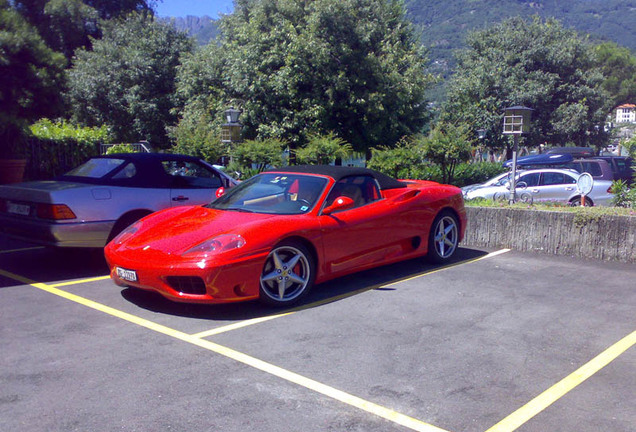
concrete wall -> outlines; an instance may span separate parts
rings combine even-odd
[[[514,250],[539,252],[588,258],[636,263],[636,217],[622,216],[613,216],[591,217],[583,214],[517,209],[478,207],[467,207],[468,221],[464,246],[499,248],[509,248]]]

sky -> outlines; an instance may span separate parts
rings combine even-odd
[[[214,19],[219,18],[219,13],[226,14],[233,12],[233,0],[157,0],[157,5],[156,9],[158,17],[184,17],[189,15],[196,16],[202,16],[206,15]]]

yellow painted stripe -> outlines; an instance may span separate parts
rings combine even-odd
[[[6,254],[10,253],[27,251],[43,249],[45,248],[42,246],[37,246],[35,247],[31,247],[23,248],[8,250],[0,251],[0,254]]]
[[[286,313],[260,318],[252,319],[229,325],[194,334],[194,337],[203,338],[246,327],[252,325],[293,314],[300,311],[313,308],[354,296],[372,290],[380,288],[393,286],[401,282],[408,281],[427,275],[446,270],[463,264],[467,264],[496,256],[510,251],[510,249],[503,249],[478,258],[457,263],[445,266],[434,270],[426,271],[410,277],[397,280],[389,284],[378,284],[367,287],[329,298],[318,301],[292,309]]]
[[[487,254],[487,255],[473,259],[447,265],[436,269],[423,272],[406,278],[400,279],[387,285],[383,285],[382,288],[386,287],[390,287],[403,282],[409,281],[428,275],[440,272],[452,268],[462,265],[473,263],[500,255],[504,253],[510,252],[510,249],[501,249],[501,250]]]
[[[615,359],[636,343],[636,330],[613,345],[586,364],[562,380],[545,391],[525,405],[486,431],[487,432],[510,432],[515,430],[555,402]]]
[[[99,281],[110,279],[110,276],[100,276],[102,277],[97,277],[70,281],[59,283],[49,285],[53,287],[58,287],[74,285]]]
[[[274,315],[258,318],[247,320],[213,329],[190,335],[196,338],[203,338],[238,329],[260,323],[292,314],[293,312],[286,313]]]
[[[303,387],[403,426],[419,432],[447,432],[447,431],[379,405],[365,400],[303,376],[234,350],[153,322],[90,300],[43,283],[39,283],[0,269],[0,274],[77,303],[154,331],[203,348]]]

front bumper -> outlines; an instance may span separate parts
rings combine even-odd
[[[134,259],[126,259],[120,256],[106,248],[105,253],[106,259],[110,269],[110,277],[117,285],[130,287],[157,292],[168,299],[176,302],[209,304],[228,303],[252,300],[259,298],[259,291],[260,277],[265,259],[267,254],[240,259],[232,262],[222,263],[184,261],[180,262],[158,263],[154,260]],[[200,278],[205,286],[205,294],[196,294],[179,291],[178,287],[170,281],[179,278]],[[117,273],[117,267],[134,271],[137,277],[136,281],[123,280]]]

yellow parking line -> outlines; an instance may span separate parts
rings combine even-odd
[[[292,309],[289,312],[265,317],[252,319],[201,332],[191,335],[195,337],[203,338],[242,328],[252,325],[293,314],[302,310],[306,310],[334,302],[376,289],[393,286],[399,283],[412,280],[420,277],[449,269],[463,264],[467,264],[496,256],[510,251],[510,249],[503,249],[478,258],[448,265],[440,268],[423,272],[407,278],[397,280],[389,284],[378,284],[343,294],[318,301]]]
[[[140,326],[203,348],[303,387],[364,411],[419,432],[447,432],[445,430],[379,405],[365,400],[332,387],[250,356],[234,350],[200,338],[179,331],[110,307],[43,283],[39,283],[0,269],[0,275],[11,278],[39,289]]]
[[[110,276],[100,276],[102,277],[97,277],[85,279],[70,281],[48,285],[54,287],[59,287],[73,285],[86,283],[105,280],[110,278]]]
[[[45,248],[42,246],[37,246],[35,247],[31,247],[23,248],[8,250],[0,251],[0,254],[4,254],[18,252],[43,249]]]
[[[499,422],[485,432],[509,432],[515,430],[562,397],[615,359],[636,343],[636,330],[613,345],[586,364],[562,380],[545,391],[525,405]]]

